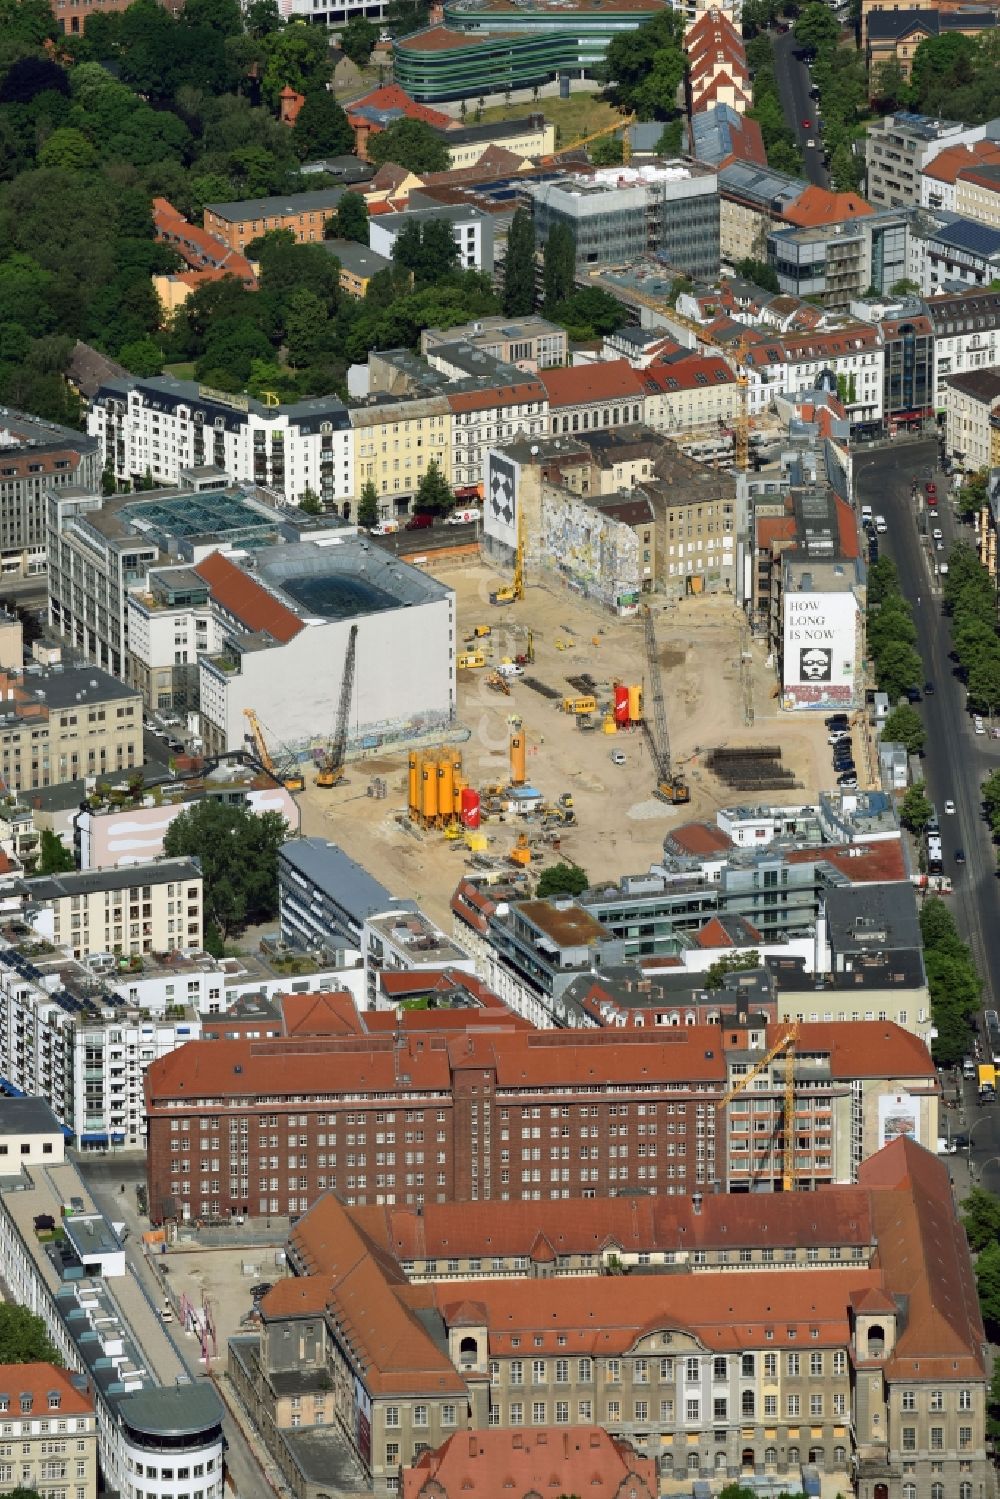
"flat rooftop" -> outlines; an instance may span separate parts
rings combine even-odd
[[[14,1136],[32,1134],[62,1134],[63,1130],[49,1105],[39,1098],[28,1097],[18,1098],[3,1097],[0,1101],[0,1136]]]
[[[358,535],[325,547],[309,541],[265,548],[257,554],[257,577],[301,618],[342,619],[443,600],[452,593],[448,587]]]

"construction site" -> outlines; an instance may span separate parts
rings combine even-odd
[[[450,928],[449,898],[464,871],[529,883],[550,863],[578,863],[593,881],[644,870],[660,858],[665,832],[683,822],[714,818],[715,809],[757,796],[775,803],[797,801],[830,783],[826,731],[820,718],[780,719],[774,672],[762,645],[751,646],[745,620],[730,598],[717,595],[663,601],[652,596],[638,618],[617,619],[547,575],[521,577],[519,598],[508,575],[471,558],[427,564],[456,593],[457,645],[457,729],[438,746],[351,758],[334,789],[317,788],[311,776],[298,798],[302,833],[334,839],[392,890],[411,896],[438,922]]]

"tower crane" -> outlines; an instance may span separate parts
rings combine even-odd
[[[715,1106],[721,1110],[734,1098],[748,1089],[755,1078],[780,1056],[784,1056],[785,1064],[782,1112],[782,1192],[791,1192],[794,1188],[794,1061],[798,1030],[797,1024],[791,1023],[775,1044],[742,1076],[732,1085]]]
[[[596,140],[615,133],[620,130],[625,130],[622,143],[623,151],[623,165],[629,165],[631,157],[631,143],[628,133],[629,127],[635,122],[636,116],[634,112],[578,139],[547,154],[540,159],[541,165],[548,165],[559,158]]]
[[[355,673],[358,626],[354,623],[351,627],[344,666],[333,738],[315,778],[315,785],[330,789],[340,783],[344,773],[346,752],[348,717]]]
[[[644,614],[645,645],[653,711],[653,722],[651,726],[647,713],[643,720],[643,726],[657,775],[657,784],[654,794],[660,799],[672,804],[682,804],[690,801],[690,790],[684,779],[674,773],[671,762],[666,710],[656,646],[655,627],[651,610],[646,606]]]
[[[290,792],[298,792],[304,790],[304,777],[288,765],[276,766],[270,753],[262,727],[255,711],[251,708],[244,708],[243,713],[249,724],[251,736],[256,750],[257,758],[265,771],[278,781]]]

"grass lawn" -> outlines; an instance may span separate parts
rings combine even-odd
[[[621,118],[620,112],[595,94],[575,93],[568,98],[550,97],[541,98],[536,106],[531,100],[486,108],[483,113],[483,122],[520,118],[537,110],[557,127],[557,145],[564,146]],[[474,119],[474,108],[470,108],[468,116],[470,124]]]
[[[194,376],[195,366],[193,362],[181,362],[173,364],[168,364],[164,366],[164,373],[178,379],[185,380],[193,380]]]

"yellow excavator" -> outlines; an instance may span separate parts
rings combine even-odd
[[[517,538],[513,580],[511,584],[503,586],[489,595],[491,604],[496,605],[508,605],[524,599],[524,535],[523,504],[519,497],[517,503]]]
[[[336,722],[333,737],[315,778],[315,785],[328,789],[337,786],[343,778],[345,768],[348,716],[355,673],[358,625],[351,626],[341,685]]]
[[[305,784],[304,777],[292,768],[291,763],[283,763],[280,767],[275,764],[267,744],[261,724],[254,710],[246,707],[243,713],[249,724],[251,737],[256,751],[256,756],[263,769],[290,792],[301,792]]]

